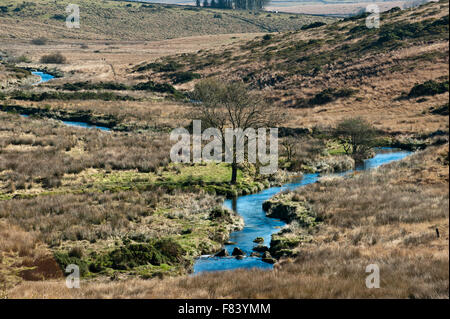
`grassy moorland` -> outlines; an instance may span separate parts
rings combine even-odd
[[[305,30],[279,34],[266,34],[239,46],[233,45],[217,49],[203,50],[194,54],[184,54],[164,57],[160,61],[137,65],[131,73],[147,74],[152,77],[174,82],[174,73],[189,72],[207,77],[242,80],[255,90],[261,90],[276,106],[289,108],[290,119],[289,127],[310,127],[334,124],[349,115],[367,117],[378,128],[387,132],[409,134],[431,132],[448,126],[446,118],[430,115],[429,109],[446,103],[448,98],[448,2],[444,0],[437,3],[430,3],[416,8],[404,10],[392,10],[381,15],[381,28],[367,29],[365,25],[365,16],[347,19]],[[409,94],[414,87],[429,80],[446,85],[446,90],[424,93],[419,96]],[[198,80],[194,79],[183,86],[188,89]],[[176,66],[176,70],[159,68],[168,65]]]
[[[365,29],[363,16],[339,21],[313,17],[227,11],[113,1],[81,1],[87,11],[80,30],[67,30],[61,18],[66,2],[1,1],[0,22],[1,53],[0,75],[0,297],[18,298],[57,297],[91,298],[96,297],[182,298],[193,297],[278,298],[363,297],[448,298],[448,0],[428,4],[418,8],[384,13],[378,30]],[[230,185],[231,167],[227,164],[175,164],[169,162],[169,133],[173,127],[189,127],[196,107],[188,101],[194,85],[204,78],[244,81],[250,90],[259,92],[290,119],[280,129],[279,173],[261,177],[253,165],[239,165],[237,185]],[[273,198],[273,203],[296,211],[298,217],[272,239],[271,254],[279,259],[274,271],[242,270],[188,277],[195,256],[216,253],[228,239],[230,232],[243,226],[241,218],[221,207],[224,197],[252,193],[287,180],[291,175],[306,172],[325,173],[353,168],[355,161],[345,154],[344,145],[330,133],[340,120],[359,115],[375,127],[378,135],[375,146],[399,146],[419,151],[410,158],[376,170],[336,179],[323,178],[319,183]],[[71,262],[81,265],[83,289],[66,290],[62,269]],[[382,267],[382,289],[365,289],[365,266],[376,262]],[[64,126],[59,120],[73,120],[110,127],[110,132]],[[30,75],[29,69],[42,69],[59,77],[47,83],[31,85],[37,78]],[[327,25],[309,24],[318,21],[331,22]]]
[[[16,114],[12,114],[1,112],[0,118],[4,124],[1,129],[0,142],[1,149],[0,178],[0,199],[23,198],[55,194],[137,190],[144,191],[155,186],[164,188],[169,191],[177,189],[202,190],[215,194],[227,196],[245,193],[253,193],[272,184],[278,184],[287,178],[287,174],[279,173],[267,176],[260,176],[252,165],[241,165],[236,186],[228,184],[231,174],[230,164],[203,163],[188,165],[171,163],[169,154],[172,143],[169,139],[169,134],[152,130],[140,132],[102,132],[98,130],[88,130],[67,127],[57,121],[38,118],[24,118]]]
[[[369,0],[323,0],[319,1],[315,0],[299,0],[295,1],[278,1],[275,3],[269,3],[265,10],[276,10],[286,12],[312,14],[317,14],[329,16],[348,17],[359,13],[367,7],[368,3],[372,3],[378,5],[381,12],[387,11],[395,7],[405,8],[410,7],[413,3],[412,1],[404,0],[373,1]],[[426,3],[426,0],[422,1]]]
[[[310,229],[289,224],[288,236],[306,234],[311,240],[304,241],[296,248],[297,256],[285,259],[276,266],[274,271],[240,270],[189,277],[181,277],[147,281],[132,279],[119,282],[87,282],[83,289],[66,289],[62,281],[26,282],[16,287],[11,293],[11,297],[44,298],[118,298],[122,297],[145,298],[376,298],[448,298],[448,270],[449,264],[448,243],[448,146],[430,148],[409,158],[376,170],[344,178],[328,179],[283,196],[292,196],[292,200],[309,204],[313,213],[324,221]],[[367,289],[365,285],[365,267],[376,262],[381,270],[381,289]],[[441,235],[436,236],[436,228]]]
[[[13,247],[7,246],[1,248],[7,263],[9,258],[15,261],[2,266],[2,282],[11,283],[11,277],[42,280],[54,277],[57,268],[65,269],[68,264],[78,264],[82,278],[113,276],[118,278],[130,276],[145,278],[168,275],[184,274],[191,266],[195,257],[216,252],[227,239],[230,231],[239,229],[242,225],[242,221],[236,214],[222,209],[220,200],[209,195],[198,193],[168,192],[163,189],[156,188],[145,191],[70,194],[34,197],[36,198],[1,202],[0,209],[4,240],[11,238],[20,238],[20,232],[15,226],[26,231],[30,235],[20,239]],[[33,244],[27,240],[43,245],[42,253],[36,255],[35,251],[26,251],[20,247]],[[5,229],[13,224],[10,230]],[[48,269],[47,264],[53,266]]]
[[[234,213],[221,208],[225,196],[256,192],[274,183],[279,183],[287,178],[282,173],[267,177],[259,176],[251,166],[241,166],[236,185],[230,185],[231,167],[227,164],[202,163],[193,165],[168,163],[171,141],[167,133],[150,130],[139,132],[108,132],[68,127],[55,120],[36,117],[25,118],[16,114],[1,112],[0,147],[0,216],[2,228],[1,273],[2,293],[21,280],[41,280],[61,277],[66,264],[79,263],[83,278],[120,278],[130,276],[144,278],[168,275],[179,275],[190,271],[194,258],[204,254],[212,254],[219,251],[231,232],[242,227],[242,219]]]
[[[51,278],[63,274],[55,270],[74,262],[81,265],[82,277],[131,275],[145,277],[168,274],[179,274],[190,270],[194,257],[219,250],[231,231],[242,227],[242,221],[235,213],[221,209],[223,198],[207,194],[204,190],[215,194],[215,186],[219,189],[231,171],[228,167],[210,167],[201,165],[195,171],[214,174],[212,180],[204,173],[205,184],[201,187],[197,184],[201,179],[193,179],[190,167],[168,166],[167,155],[169,148],[167,135],[112,133],[66,127],[56,121],[37,119],[26,119],[14,114],[2,113],[0,165],[0,218],[2,222],[2,241],[9,243],[2,246],[2,292],[18,279],[40,279]],[[238,187],[245,185],[258,185],[262,189],[264,185],[255,183],[253,179],[241,173]],[[27,236],[21,235],[26,230]]]
[[[78,30],[70,30],[65,27],[66,7],[71,1],[59,1],[41,0],[32,2],[20,0],[1,0],[0,22],[1,30],[0,39],[32,39],[38,37],[92,40],[142,41],[189,37],[198,35],[238,33],[278,32],[300,29],[303,25],[318,21],[330,22],[333,18],[318,17],[294,14],[272,14],[263,12],[253,13],[245,11],[238,11],[195,8],[196,7],[131,2],[123,1],[96,1],[82,0],[76,2],[80,7],[80,14],[82,27]],[[19,19],[20,23],[12,23]]]
[[[2,44],[0,51],[0,60],[38,69],[50,69],[65,77],[80,81],[92,80],[97,81],[129,81],[124,75],[129,67],[137,62],[171,54],[196,51],[202,48],[216,47],[243,39],[250,39],[263,32],[273,32],[297,30],[306,24],[319,21],[327,23],[335,19],[305,15],[289,14],[251,13],[244,11],[238,11],[194,8],[190,6],[151,4],[121,1],[79,1],[81,22],[79,29],[67,29],[65,22],[65,8],[71,1],[57,1],[41,0],[32,2],[19,0],[1,0],[0,5],[0,37]],[[66,64],[60,65],[44,64],[40,62],[42,57],[61,51],[66,59]],[[29,84],[34,80],[18,81],[9,77],[11,83]],[[0,87],[11,87],[4,78],[0,75]]]

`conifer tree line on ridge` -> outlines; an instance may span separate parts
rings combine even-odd
[[[227,9],[255,10],[260,10],[271,1],[269,0],[196,0],[196,6],[199,7],[203,6],[204,7],[214,8]]]

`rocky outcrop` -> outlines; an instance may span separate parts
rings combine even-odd
[[[221,250],[213,256],[218,257],[225,257],[229,256],[229,254],[227,250],[225,249],[223,249]]]
[[[259,244],[264,242],[264,239],[262,237],[258,237],[254,239],[253,242],[255,243],[259,243]]]
[[[268,251],[264,253],[262,257],[262,261],[268,263],[272,264],[276,263],[276,259],[274,259]]]
[[[262,245],[258,245],[254,247],[253,246],[253,250],[257,252],[264,252],[269,250],[270,249],[266,246]]]
[[[287,194],[281,194],[274,197],[268,200],[263,203],[263,210],[266,211],[266,216],[280,219],[288,223],[290,223],[295,220],[303,227],[311,227],[316,225],[320,220],[313,214],[311,210],[305,201],[301,199],[297,199],[291,192]]]
[[[323,157],[314,162],[307,165],[302,165],[302,170],[311,173],[334,173],[347,171],[355,168],[355,160],[349,156],[342,155],[340,156],[335,156]]]
[[[233,249],[232,256],[245,256],[245,254],[240,248],[236,247]]]

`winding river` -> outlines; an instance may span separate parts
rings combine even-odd
[[[86,128],[98,129],[104,131],[111,131],[111,129],[107,127],[101,126],[92,125],[84,122],[61,120],[62,123],[66,125],[75,127]],[[44,72],[38,71],[34,71],[31,73],[40,77],[40,80],[37,82],[33,84],[35,85],[47,82],[55,78],[51,75]],[[21,115],[21,116],[26,117],[28,117],[28,115],[22,114]]]
[[[258,245],[252,242],[256,237],[260,237],[264,238],[264,245],[269,245],[271,239],[271,235],[279,231],[285,224],[285,223],[277,219],[266,217],[265,213],[262,208],[263,202],[269,199],[278,193],[285,190],[292,190],[315,182],[319,179],[319,174],[305,174],[301,180],[286,184],[280,187],[272,187],[255,194],[250,195],[240,196],[235,199],[226,200],[224,204],[227,208],[232,209],[242,216],[245,222],[245,226],[242,230],[231,233],[229,241],[236,244],[225,246],[230,255],[234,248],[238,247],[244,251],[247,256],[251,254],[253,247]],[[255,267],[268,269],[272,269],[273,265],[262,261],[259,257],[246,257],[240,260],[233,257],[225,257],[203,256],[194,261],[194,274],[211,271],[221,271],[239,268],[251,268]],[[402,159],[412,153],[410,152],[397,149],[385,148],[376,148],[376,155],[372,158],[365,161],[364,164],[355,169],[359,171],[378,167],[378,166]],[[336,175],[342,175],[352,172],[348,171]]]
[[[49,81],[53,79],[54,77],[54,76],[44,72],[38,71],[33,71],[32,74],[40,77],[40,80],[33,85],[35,85]]]
[[[264,244],[268,246],[271,240],[271,235],[278,232],[286,224],[280,220],[272,218],[266,217],[265,213],[262,208],[263,202],[269,199],[278,193],[285,190],[292,190],[315,182],[321,177],[317,174],[305,174],[301,180],[289,183],[279,187],[272,187],[255,194],[242,196],[233,199],[225,200],[224,206],[235,211],[243,217],[245,225],[242,230],[231,233],[229,241],[235,244],[225,246],[230,255],[235,247],[239,247],[249,256],[252,252],[253,247],[256,245],[253,241],[256,237],[260,237],[264,238]],[[273,265],[262,261],[261,257],[246,257],[242,259],[237,259],[233,257],[224,257],[202,256],[197,258],[194,264],[194,274],[212,271],[221,271],[242,268],[255,268],[272,269]],[[377,148],[375,156],[356,168],[356,170],[365,170],[378,167],[378,166],[402,159],[412,153],[410,152],[397,149],[387,148]],[[108,127],[95,126],[82,122],[66,121],[61,121],[66,125],[84,128],[95,128],[106,131],[110,131]],[[34,84],[39,84],[49,81],[54,78],[52,75],[42,72],[31,72],[36,75],[40,76],[40,81]],[[343,175],[351,172],[350,170],[336,175]]]

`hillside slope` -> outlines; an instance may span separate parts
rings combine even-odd
[[[80,29],[68,29],[65,25],[66,14],[65,9],[71,1],[60,1],[40,0],[32,2],[19,0],[0,0],[0,37],[5,39],[12,38],[31,39],[40,36],[51,38],[62,38],[91,40],[102,39],[128,41],[155,40],[193,36],[197,35],[260,32],[272,32],[294,30],[300,29],[302,25],[317,21],[330,22],[335,19],[330,18],[291,14],[250,13],[245,11],[239,11],[208,9],[200,9],[190,6],[183,6],[152,4],[145,4],[122,1],[95,1],[81,0],[77,2],[80,8]]]
[[[219,76],[224,79],[241,80],[254,89],[262,90],[268,99],[278,106],[289,108],[291,126],[309,127],[331,124],[349,115],[360,115],[368,118],[378,127],[391,133],[405,133],[430,132],[440,129],[448,129],[448,118],[430,113],[430,109],[444,105],[448,99],[448,0],[444,0],[437,3],[430,3],[413,9],[395,10],[382,14],[380,29],[368,29],[365,25],[365,17],[352,18],[311,29],[279,34],[272,34],[257,38],[243,45],[230,45],[224,48],[163,58],[160,63],[173,63],[179,65],[179,71],[189,71],[199,73],[204,77]],[[144,74],[166,80],[171,78],[170,72],[164,73],[141,64],[130,73],[130,77]],[[410,94],[413,87],[429,80],[435,81],[424,85],[442,86],[442,90]],[[191,90],[195,80],[180,87]],[[139,73],[138,68],[147,70]]]

